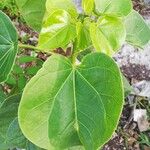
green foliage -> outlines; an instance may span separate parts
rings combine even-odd
[[[82,6],[85,12],[85,13],[90,14],[91,14],[91,13],[94,9],[94,0],[82,0]]]
[[[5,99],[0,107],[0,127],[1,125],[0,132],[0,148],[4,150],[6,150],[9,148],[20,148],[28,150],[42,150],[42,149],[35,146],[30,142],[26,139],[21,130],[18,123],[17,113],[18,111],[18,106],[21,98],[21,94],[17,94],[6,98]],[[2,92],[1,90],[0,92]]]
[[[130,85],[128,81],[124,75],[122,74],[123,83],[124,87],[124,93],[125,97],[128,96],[132,91],[133,93],[133,89]]]
[[[1,84],[0,87],[0,106],[1,106],[3,101],[4,101],[6,97],[5,92],[4,94]]]
[[[18,9],[16,5],[15,0],[1,0],[0,3],[0,10],[4,10],[8,13],[13,16],[17,16],[18,14]]]
[[[15,58],[17,53],[18,45],[18,39],[17,32],[15,28],[8,17],[2,12],[0,11],[0,43],[0,82],[2,82],[7,79],[8,75],[10,72],[14,63]]]
[[[16,59],[16,62],[9,76],[8,75],[8,79],[4,82],[11,88],[11,94],[16,94],[14,93],[22,92],[28,80],[29,79],[34,76],[41,67],[42,67],[43,61],[35,57],[31,56],[21,56]],[[27,64],[30,64],[28,67]],[[25,67],[22,67],[23,66]]]
[[[116,64],[110,57],[115,52],[120,49],[125,40],[134,45],[141,47],[148,43],[150,39],[150,30],[140,15],[136,12],[132,10],[131,0],[93,0],[83,1],[82,4],[84,11],[82,14],[78,14],[76,8],[71,0],[38,0],[34,1],[28,0],[16,0],[18,6],[21,13],[28,25],[39,32],[39,42],[37,47],[27,45],[26,47],[35,49],[42,52],[53,54],[53,50],[60,47],[64,49],[71,48],[71,53],[68,58],[55,54],[48,59],[41,68],[42,62],[37,59],[36,56],[22,56],[16,59],[16,64],[13,65],[17,51],[18,44],[17,33],[9,18],[4,13],[0,12],[0,82],[4,82],[7,78],[6,84],[13,87],[17,87],[11,91],[10,95],[21,91],[25,88],[21,101],[14,96],[5,100],[5,95],[0,93],[1,100],[0,103],[0,146],[6,149],[16,147],[21,147],[31,150],[37,150],[42,148],[55,150],[71,149],[72,150],[82,149],[91,150],[96,150],[108,141],[111,137],[116,128],[122,110],[124,94],[121,74]],[[18,106],[19,104],[19,126],[17,119]],[[25,137],[35,144],[41,148],[38,148],[27,140],[26,141]],[[34,75],[27,85],[25,83]],[[28,144],[24,147],[24,142]],[[25,66],[29,63],[30,67]],[[19,137],[20,141],[15,140]],[[79,64],[76,63],[78,58]]]
[[[134,11],[133,11],[126,17],[125,22],[127,34],[126,40],[131,44],[139,47],[142,47],[148,43],[150,39],[150,30],[149,26],[145,23],[144,19],[142,18],[138,12]]]
[[[16,96],[12,96],[4,100],[4,101],[0,107],[0,134],[2,138],[3,139],[0,139],[1,140],[5,141],[6,142],[1,142],[0,140],[0,143],[4,143],[1,145],[0,144],[1,149],[2,147],[6,147],[8,146],[12,147],[16,146],[21,148],[20,145],[12,145],[14,144],[13,141],[9,140],[10,136],[11,133],[9,131],[12,129],[11,126],[13,123],[13,122],[17,116],[18,107],[21,97],[21,95],[14,95]],[[17,134],[16,132],[15,134]],[[16,140],[15,138],[14,140]],[[13,130],[12,131],[13,133]]]
[[[70,41],[72,41],[76,36],[76,29],[72,22],[71,17],[67,11],[63,10],[56,10],[48,16],[43,25],[40,35],[39,40],[39,44],[38,46],[42,49],[49,50],[49,49],[53,50],[55,48],[62,47],[64,48],[65,46],[66,48]]]
[[[88,150],[94,150],[102,146],[110,137],[114,131],[115,128],[122,109],[123,99],[123,95],[122,84],[119,69],[113,60],[104,54],[98,53],[94,53],[86,56],[80,65],[76,67],[71,64],[70,60],[62,56],[51,56],[45,63],[42,68],[38,73],[27,85],[23,94],[19,110],[19,121],[24,134],[35,144],[46,149],[50,148],[52,146],[59,149],[63,149],[77,145],[83,145]],[[52,67],[54,63],[56,67]],[[111,109],[115,106],[115,110]]]
[[[83,23],[79,21],[78,23],[77,21],[76,28],[77,35],[74,46],[75,50],[76,51],[80,52],[81,51],[85,49],[86,49],[92,45],[91,39],[90,37],[89,26],[90,22],[89,18],[86,18]]]
[[[19,126],[18,122],[18,118],[15,118],[11,123],[9,126],[8,131],[7,129],[6,140],[6,144],[11,146],[8,146],[14,148],[16,147],[17,148],[25,148],[26,146],[26,139],[22,133]]]
[[[140,140],[139,143],[142,144],[149,146],[150,146],[150,140],[148,136],[146,134],[142,133],[141,132],[139,139]]]
[[[58,0],[53,1],[55,0],[47,0],[46,5],[46,10],[47,10],[46,14],[48,15],[52,14],[55,10],[60,9],[67,11],[72,17],[76,18],[78,16],[76,8],[74,4],[71,0],[60,0],[62,1]]]
[[[125,27],[121,20],[119,18],[106,16],[107,17],[102,17],[99,19],[98,19],[97,23],[92,23],[90,29],[91,38],[94,46],[96,49],[96,50],[107,54],[111,56],[112,55],[114,51],[118,50],[123,44],[125,41],[126,36],[126,32]]]
[[[98,14],[105,14],[110,15],[121,16],[125,16],[129,14],[131,12],[132,8],[132,1],[130,0],[94,0],[95,2],[95,7],[97,8],[95,8]]]
[[[41,29],[42,22],[45,12],[46,8],[45,7],[46,0],[32,0],[34,1],[28,0],[16,0],[16,3],[21,13],[25,20],[29,25],[30,26],[37,31],[40,31]]]
[[[59,47],[65,48],[70,44],[78,42],[74,46],[78,48],[78,52],[80,49],[84,50],[89,47],[91,41],[97,51],[103,52],[111,56],[114,52],[120,49],[125,40],[130,43],[139,47],[141,47],[146,44],[149,40],[149,32],[150,32],[149,28],[145,23],[138,13],[132,10],[132,4],[131,0],[90,0],[82,1],[82,5],[84,10],[83,14],[77,14],[77,10],[76,10],[75,6],[71,0],[57,0],[53,1],[51,0],[47,0],[46,3],[39,0],[33,3],[28,0],[17,0],[18,5],[23,16],[28,18],[27,23],[35,29],[35,25],[30,25],[38,22],[40,30],[42,28],[40,33],[39,44],[38,46],[47,52]],[[81,25],[85,20],[89,20],[88,25]],[[40,7],[42,11],[41,10],[38,14],[36,10]],[[46,10],[45,7],[40,5],[41,3],[46,5]],[[83,41],[78,41],[81,37]],[[148,33],[147,36],[142,36],[146,34],[144,33]],[[38,20],[35,20],[38,15]],[[24,2],[25,6],[22,8]],[[62,17],[66,19],[61,20]],[[31,14],[32,11],[36,12]],[[88,33],[91,31],[90,36]],[[24,13],[30,13],[27,15]],[[76,31],[74,30],[76,26]],[[82,19],[79,17],[82,16]],[[144,30],[140,29],[144,28]]]

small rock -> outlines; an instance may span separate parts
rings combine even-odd
[[[134,112],[134,121],[136,121],[138,125],[138,127],[140,131],[140,132],[147,131],[149,129],[150,125],[147,118],[147,111],[144,109],[135,109]]]

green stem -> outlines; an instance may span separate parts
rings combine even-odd
[[[72,45],[72,54],[70,58],[73,65],[77,64],[76,63],[76,61],[78,54],[79,53],[75,51],[75,41]]]
[[[45,52],[45,50],[31,45],[25,44],[19,44],[19,46],[20,48],[29,49],[35,50],[37,52]],[[56,53],[48,51],[47,53],[52,54],[56,54]]]
[[[76,66],[77,57],[79,53],[77,52],[73,54],[72,53],[71,59],[73,66]]]

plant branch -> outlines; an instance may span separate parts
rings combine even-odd
[[[20,48],[29,49],[35,50],[37,52],[44,52],[46,51],[45,50],[31,45],[25,44],[19,44],[19,46]],[[45,52],[47,53],[52,54],[56,54],[56,53],[49,51]]]

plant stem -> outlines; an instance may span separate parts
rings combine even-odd
[[[19,46],[20,48],[31,49],[35,50],[37,52],[45,52],[45,50],[43,49],[41,49],[37,47],[31,45],[25,44],[19,44]],[[47,51],[47,53],[51,54],[55,54],[57,53],[51,52],[49,51],[51,50]]]
[[[19,44],[19,46],[20,48],[33,49],[37,51],[43,51],[43,50],[31,45],[23,44]]]

